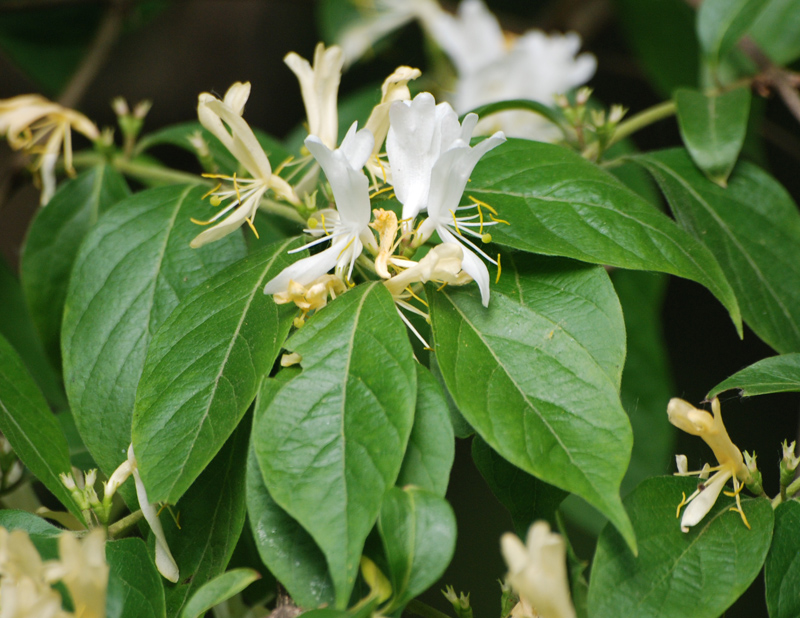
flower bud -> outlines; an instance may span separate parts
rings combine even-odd
[[[763,494],[763,485],[762,476],[756,465],[756,457],[755,453],[752,455],[745,450],[743,453],[745,464],[750,474],[750,479],[745,484],[749,491],[757,495]]]
[[[785,440],[782,445],[783,457],[780,463],[780,483],[783,488],[790,485],[794,478],[797,467],[800,462],[800,458],[796,457],[794,453],[795,453],[796,442],[794,441],[789,445]]]

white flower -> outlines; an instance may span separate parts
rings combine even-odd
[[[580,37],[574,33],[548,35],[540,31],[530,31],[517,38],[506,37],[496,18],[480,0],[462,0],[456,16],[443,13],[429,25],[432,36],[453,61],[458,73],[454,102],[457,112],[464,113],[483,105],[504,100],[526,99],[552,106],[554,96],[568,91],[588,81],[596,71],[596,60],[592,55],[584,53],[576,56],[581,46]],[[559,134],[550,123],[538,115],[525,111],[508,111],[489,116],[478,125],[478,132],[485,134],[501,129],[509,136],[548,140],[554,140]]]
[[[286,181],[273,173],[269,160],[257,140],[252,130],[242,117],[243,110],[250,93],[250,84],[237,82],[229,88],[223,101],[208,93],[201,93],[198,98],[198,117],[202,125],[220,140],[252,178],[240,178],[236,176],[214,175],[208,176],[232,183],[232,188],[221,189],[221,183],[210,193],[212,204],[218,205],[227,200],[227,205],[207,222],[194,221],[201,224],[207,224],[217,221],[233,209],[233,212],[216,225],[204,231],[191,241],[191,247],[196,248],[217,240],[236,230],[246,222],[253,228],[253,219],[264,194],[269,189],[288,201],[295,203],[299,201],[294,191]]]
[[[515,534],[505,533],[501,539],[501,549],[509,570],[507,578],[512,587],[519,595],[520,599],[530,605],[541,618],[574,618],[576,614],[571,600],[566,565],[566,549],[564,541],[560,535],[551,532],[549,524],[543,521],[537,521],[529,529],[526,546]]]
[[[105,559],[105,534],[102,528],[95,528],[81,539],[70,533],[62,533],[59,538],[59,547],[60,561],[45,564],[49,580],[61,580],[68,589],[75,608],[75,616],[82,618],[104,618],[106,614],[106,593],[108,582],[109,567]]]
[[[330,240],[332,245],[322,252],[302,259],[288,267],[265,285],[264,294],[277,294],[286,293],[292,280],[307,287],[335,267],[337,277],[349,281],[356,260],[361,253],[364,245],[377,249],[374,237],[369,227],[370,213],[369,181],[362,170],[373,149],[373,135],[366,129],[357,132],[357,122],[351,126],[339,149],[331,150],[314,134],[305,139],[306,146],[316,159],[324,171],[331,186],[337,209],[328,213],[325,236],[306,245],[296,251]],[[332,225],[331,230],[326,229],[328,224]]]

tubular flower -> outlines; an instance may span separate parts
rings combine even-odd
[[[320,253],[302,259],[287,268],[266,284],[264,294],[274,294],[288,293],[291,282],[295,282],[307,287],[334,268],[337,277],[343,281],[350,280],[355,262],[366,244],[372,250],[377,251],[375,240],[369,227],[370,213],[369,181],[362,170],[373,149],[373,137],[367,128],[357,132],[357,123],[353,123],[339,149],[331,150],[315,135],[309,136],[305,141],[306,146],[323,169],[331,186],[337,209],[329,213],[327,221],[333,226],[324,236],[294,251],[298,251],[331,240],[331,246]]]
[[[550,525],[543,521],[537,521],[530,527],[525,545],[515,534],[507,533],[501,537],[501,549],[509,570],[507,580],[518,594],[522,603],[529,605],[540,618],[575,618],[576,614],[570,595],[566,566],[566,549],[563,537],[550,531]]]
[[[59,538],[60,562],[46,564],[48,575],[51,580],[61,580],[68,589],[75,608],[75,615],[81,618],[104,618],[106,614],[106,591],[108,582],[109,568],[105,558],[105,535],[102,528],[95,528],[81,540],[69,533],[63,533]]]
[[[75,173],[72,162],[72,129],[76,130],[91,140],[97,140],[100,135],[98,129],[90,120],[80,113],[57,104],[39,95],[23,95],[0,101],[0,132],[5,134],[9,144],[14,150],[23,150],[34,156],[32,170],[38,173],[41,180],[42,190],[40,201],[42,205],[46,204],[55,192],[56,185],[55,166],[60,151],[63,151],[65,169],[71,175]]]
[[[711,509],[728,480],[733,478],[734,492],[726,495],[735,496],[737,506],[729,509],[739,513],[746,526],[750,527],[742,509],[739,494],[745,483],[750,481],[751,474],[744,462],[741,451],[732,442],[722,421],[719,399],[715,398],[711,401],[713,416],[706,411],[697,409],[687,402],[678,398],[672,398],[669,403],[667,412],[671,423],[685,432],[701,437],[713,451],[719,465],[696,472],[687,472],[685,458],[677,458],[679,475],[697,475],[707,479],[709,472],[715,472],[712,476],[700,484],[695,492],[687,499],[685,495],[678,508],[678,515],[682,506],[687,505],[681,520],[681,530],[688,533],[689,528],[700,522]]]
[[[294,191],[286,181],[273,173],[269,160],[257,140],[252,130],[242,117],[243,110],[250,93],[250,84],[237,82],[230,87],[222,100],[208,93],[200,93],[198,100],[198,117],[202,125],[221,141],[252,178],[240,178],[236,176],[208,175],[213,178],[232,183],[232,188],[222,189],[222,182],[210,194],[212,204],[217,205],[228,202],[223,209],[208,221],[195,223],[208,224],[217,221],[232,210],[231,214],[209,229],[204,231],[192,240],[191,247],[196,248],[217,240],[236,230],[246,221],[253,229],[253,219],[264,194],[269,188],[285,200],[295,203],[299,201]]]

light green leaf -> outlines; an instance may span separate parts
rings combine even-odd
[[[786,65],[793,62],[800,57],[800,0],[769,0],[750,30],[750,35],[762,49],[776,63],[780,65]]]
[[[412,487],[401,489],[396,487],[389,490],[384,498],[378,521],[378,527],[388,561],[392,585],[392,599],[389,608],[401,608],[412,599],[426,590],[437,581],[451,561],[455,549],[456,535],[456,520],[452,509],[445,499],[423,489]]]
[[[484,156],[476,167],[466,192],[498,210],[499,218],[510,223],[492,226],[491,232],[494,242],[528,252],[569,257],[587,262],[637,270],[652,270],[669,273],[696,281],[707,287],[727,308],[737,329],[741,329],[739,307],[730,286],[712,253],[644,199],[626,187],[616,178],[574,152],[559,146],[525,140],[510,140]]]
[[[509,283],[494,287],[488,310],[482,306],[475,287],[437,291],[427,288],[437,359],[449,391],[466,419],[492,448],[514,465],[544,481],[578,495],[597,508],[619,528],[632,547],[636,547],[632,529],[617,492],[628,463],[632,439],[630,426],[617,394],[617,385],[610,375],[610,364],[600,364],[596,339],[586,334],[593,328],[602,330],[617,319],[604,312],[605,304],[594,285],[584,285],[585,301],[572,303],[577,285],[560,295],[555,284],[551,294],[539,296],[526,293],[552,282],[551,273],[537,274],[534,260],[516,268],[509,258],[503,272]],[[588,272],[604,277],[608,288],[612,287],[604,272],[576,264],[574,277],[582,281]],[[621,345],[621,319],[618,331],[603,331],[611,348]],[[568,279],[566,270],[559,276]]]
[[[797,533],[800,528],[800,503],[794,500],[779,505],[775,511],[775,524],[771,547],[766,559],[765,568],[766,599],[770,618],[796,618],[800,613],[800,537]]]
[[[0,526],[10,532],[14,530],[22,530],[27,533],[43,560],[55,560],[59,558],[58,537],[65,531],[54,526],[40,517],[25,511],[2,509],[0,513]]]
[[[748,30],[766,4],[768,0],[704,0],[697,13],[697,35],[706,57],[712,66],[716,66],[719,62]]]
[[[396,482],[398,486],[414,485],[444,497],[448,486],[450,473],[455,455],[455,438],[452,424],[449,417],[447,402],[437,381],[424,366],[417,364],[417,399],[414,422],[399,475]]]
[[[61,367],[60,336],[64,305],[70,273],[80,245],[87,232],[97,221],[99,216],[115,204],[129,195],[129,190],[122,176],[112,166],[100,165],[84,172],[76,178],[65,183],[45,207],[39,210],[28,231],[21,261],[21,280],[31,314],[45,349],[54,366]]]
[[[60,474],[71,473],[68,445],[57,419],[49,409],[43,395],[24,366],[21,359],[6,340],[0,335],[0,429],[21,461],[79,520],[83,521],[81,510],[59,478]]]
[[[206,611],[236,595],[261,576],[255,571],[248,568],[239,568],[221,574],[203,585],[186,604],[180,618],[200,618],[205,615]]]
[[[269,372],[290,328],[295,309],[293,305],[278,306],[263,291],[264,285],[297,258],[286,254],[297,242],[291,239],[268,247],[237,262],[193,290],[176,308],[152,339],[137,393],[133,421],[133,443],[143,481],[152,500],[175,503],[195,480],[233,431],[254,399],[262,376]]]
[[[639,556],[634,556],[616,531],[607,525],[600,538],[592,567],[589,595],[589,615],[594,617],[641,618],[653,617],[666,618],[717,618],[745,591],[761,570],[772,538],[773,514],[769,501],[763,498],[742,500],[743,509],[751,526],[748,531],[739,514],[728,511],[734,499],[721,496],[706,517],[688,533],[682,533],[674,513],[683,493],[689,495],[696,487],[696,480],[676,477],[659,477],[645,480],[624,502],[631,517],[639,544]]]
[[[681,136],[695,164],[714,182],[723,187],[727,186],[727,180],[735,164],[744,142],[748,121],[751,96],[749,88],[738,88],[718,95],[707,95],[699,91],[684,89],[677,90],[674,95]]]
[[[136,391],[151,337],[176,305],[191,289],[243,255],[245,250],[241,236],[234,235],[197,250],[190,249],[189,244],[199,228],[189,218],[206,216],[214,209],[199,198],[205,193],[202,187],[171,186],[143,191],[121,202],[102,216],[84,240],[75,262],[66,299],[62,338],[65,383],[72,411],[84,442],[102,471],[109,476],[124,459],[131,440],[131,421]],[[126,487],[127,499],[132,499],[132,488]]]
[[[301,355],[303,371],[279,389],[254,428],[254,446],[266,485],[273,499],[308,531],[325,554],[336,591],[336,607],[346,607],[353,587],[364,542],[377,517],[384,494],[397,478],[412,425],[416,396],[416,372],[408,336],[390,294],[379,281],[349,290],[315,315],[287,341],[286,348]]]
[[[782,186],[765,172],[751,164],[742,162],[730,178],[727,189],[723,189],[706,179],[696,168],[683,150],[674,149],[634,157],[653,174],[661,187],[680,225],[704,243],[716,257],[738,298],[744,319],[757,335],[779,352],[800,351],[800,215],[794,202]]]
[[[106,557],[109,567],[109,575],[106,605],[106,618],[166,618],[166,613],[162,578],[156,569],[153,561],[148,555],[145,543],[139,538],[128,538],[106,543]]]
[[[800,392],[800,353],[791,353],[763,359],[743,369],[726,379],[709,391],[707,398],[711,399],[728,390],[739,389],[741,396],[746,397],[765,394],[783,392]]]

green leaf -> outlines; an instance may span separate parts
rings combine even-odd
[[[728,510],[734,500],[722,496],[706,517],[688,533],[682,533],[675,512],[683,491],[688,496],[696,487],[696,480],[676,477],[659,477],[645,480],[624,502],[631,517],[639,544],[639,556],[635,557],[615,530],[607,526],[600,537],[592,568],[589,595],[589,616],[684,618],[717,618],[745,591],[761,570],[772,538],[773,513],[769,500],[763,498],[742,500],[743,509],[751,526],[749,531],[738,514]]]
[[[795,500],[779,504],[775,512],[775,524],[771,547],[766,559],[765,568],[766,599],[770,618],[796,618],[800,613],[800,536],[796,533],[800,527],[800,504]]]
[[[444,498],[420,488],[410,487],[403,489],[394,487],[385,494],[378,521],[378,526],[390,569],[393,595],[390,608],[400,608],[434,584],[444,572],[451,560],[455,549],[456,533],[456,520],[452,508]]]
[[[4,338],[0,335],[0,429],[21,461],[79,520],[83,521],[81,510],[60,480],[59,475],[71,473],[68,445],[57,419],[49,409],[43,395],[24,366],[20,357]]]
[[[166,618],[166,613],[162,578],[156,569],[153,561],[148,555],[145,543],[136,537],[114,541],[109,541],[106,545],[106,557],[109,567],[109,575],[106,605],[106,618]]]
[[[5,510],[0,510],[0,526],[10,532],[14,530],[22,530],[27,533],[43,560],[55,560],[59,558],[58,537],[65,531],[54,526],[40,517],[28,512],[16,510]]]
[[[193,288],[245,254],[242,236],[234,235],[197,250],[190,249],[189,242],[197,233],[197,226],[189,220],[193,216],[202,218],[214,208],[199,200],[205,190],[201,187],[170,186],[143,191],[121,202],[101,217],[84,241],[75,262],[67,294],[62,337],[65,383],[72,411],[84,442],[102,471],[109,476],[124,459],[131,440],[131,422],[136,392],[151,337],[176,305]],[[128,497],[132,497],[132,488],[126,488]]]
[[[786,65],[800,58],[800,0],[769,0],[750,30],[750,35],[763,51],[767,53],[774,62],[780,65]]]
[[[236,430],[216,456],[173,509],[180,524],[180,529],[170,516],[161,519],[169,547],[179,568],[181,580],[176,584],[165,583],[167,615],[177,617],[186,603],[199,588],[225,570],[232,555],[241,533],[246,515],[245,494],[245,471],[250,422],[244,422]]]
[[[567,286],[563,295],[552,282],[560,276],[566,281],[568,273],[537,273],[535,258],[515,269],[513,260],[507,258],[504,272],[507,283],[495,286],[488,310],[482,306],[475,287],[437,291],[428,286],[428,297],[437,359],[449,391],[466,419],[492,448],[514,465],[544,481],[578,495],[597,508],[619,528],[632,547],[636,547],[632,529],[617,492],[629,459],[632,439],[630,425],[617,395],[617,385],[610,375],[612,364],[601,364],[598,351],[621,345],[621,319],[618,331],[602,331],[609,341],[603,344],[589,334],[592,328],[602,330],[619,318],[619,305],[615,305],[617,315],[604,313],[605,302],[597,293],[597,282],[584,286],[585,301],[574,302],[579,285]],[[600,268],[574,265],[576,281],[587,279],[587,272],[604,278],[609,290],[612,286]],[[531,295],[527,291],[549,287],[553,287],[551,294]]]
[[[737,329],[741,329],[739,308],[731,287],[711,252],[658,210],[611,175],[574,152],[559,146],[525,140],[510,140],[485,155],[475,168],[467,193],[497,209],[501,218],[511,225],[498,224],[490,229],[493,240],[502,245],[534,253],[565,256],[583,261],[637,270],[652,270],[673,274],[696,281],[707,287],[727,308]]]
[[[704,0],[697,13],[697,35],[706,57],[712,66],[716,66],[719,62],[748,30],[766,4],[768,0]]]
[[[563,490],[543,482],[508,462],[495,451],[479,436],[475,436],[472,443],[472,456],[477,468],[489,486],[492,492],[511,514],[517,536],[524,539],[531,524],[538,519],[545,519],[555,526],[556,518],[556,510],[568,494]]]
[[[448,390],[440,370],[434,353],[429,353],[429,365],[430,371],[442,390],[446,399],[448,413],[455,437],[463,439],[467,438],[475,434],[475,431],[469,424],[458,409],[451,395]]]
[[[726,379],[709,391],[707,398],[711,399],[728,390],[739,389],[741,396],[746,397],[765,394],[784,392],[800,392],[800,353],[791,353],[763,359],[743,369]]]
[[[455,454],[455,438],[452,424],[449,417],[447,403],[441,388],[429,370],[417,363],[417,399],[414,422],[399,475],[396,482],[398,486],[414,485],[438,495],[444,498],[448,485]]]
[[[221,574],[200,587],[194,595],[183,608],[181,618],[200,618],[205,615],[206,611],[236,595],[261,576],[255,571],[248,568],[239,568]]]
[[[653,174],[661,187],[680,225],[707,245],[719,262],[739,300],[743,317],[756,334],[779,352],[800,351],[800,215],[794,202],[782,186],[764,171],[746,162],[741,163],[730,178],[727,189],[723,189],[708,180],[696,169],[684,150],[676,149],[640,155],[634,158]]]
[[[748,122],[751,96],[749,88],[738,88],[718,95],[707,95],[699,91],[684,89],[677,90],[674,95],[681,136],[694,162],[712,181],[723,187],[727,186],[727,180],[735,164],[744,142]]]
[[[75,423],[74,417],[70,410],[65,410],[55,415],[68,444],[69,454],[71,465],[81,470],[86,471],[97,467],[97,466],[87,449],[81,438]]]
[[[255,449],[267,488],[275,501],[309,532],[326,556],[336,592],[336,607],[345,607],[353,587],[364,542],[378,515],[384,494],[397,478],[412,426],[416,396],[416,374],[411,346],[390,294],[379,281],[355,287],[316,314],[287,341],[286,348],[301,355],[303,372],[284,385],[275,395],[254,428]]]
[[[76,178],[65,183],[48,203],[47,207],[39,210],[28,231],[21,262],[21,280],[31,314],[45,349],[53,364],[57,367],[61,366],[60,335],[64,305],[70,273],[81,242],[89,230],[97,221],[99,216],[113,205],[129,195],[129,191],[124,179],[112,166],[100,165],[84,172]]]
[[[175,309],[151,341],[136,397],[132,431],[134,447],[141,475],[151,500],[175,503],[195,480],[233,431],[255,397],[261,377],[269,372],[291,326],[295,306],[278,306],[262,292],[265,284],[297,258],[286,253],[298,242],[290,238],[240,260],[192,291]]]

